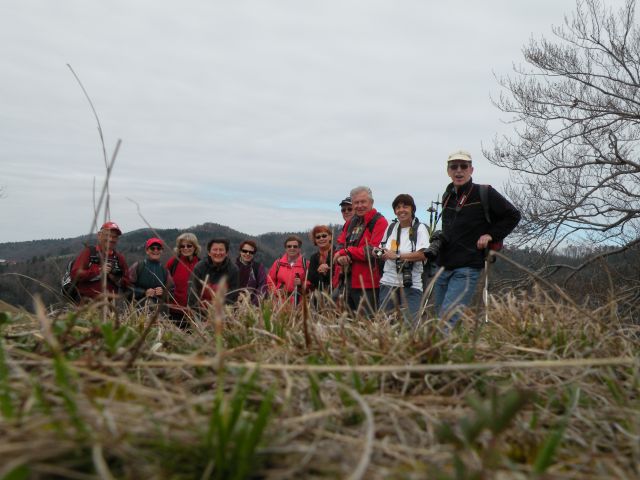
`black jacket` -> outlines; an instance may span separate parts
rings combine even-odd
[[[189,280],[188,301],[189,306],[195,307],[199,306],[200,301],[211,301],[210,289],[203,289],[203,282],[207,281],[208,286],[215,291],[217,286],[223,278],[226,278],[227,292],[225,299],[225,303],[229,304],[236,301],[239,291],[239,274],[238,269],[234,263],[227,257],[220,265],[216,265],[212,262],[211,258],[207,256],[196,265],[193,270]]]
[[[324,291],[329,291],[331,286],[331,271],[321,275],[317,270],[320,265],[320,254],[317,250],[309,259],[308,274],[308,280],[310,283],[312,288]],[[330,267],[332,264],[332,256],[335,252],[330,249],[326,261]]]
[[[479,186],[470,181],[456,192],[451,182],[443,195],[442,228],[446,238],[444,246],[440,250],[437,263],[447,269],[466,267],[484,268],[484,252],[477,249],[477,240],[484,234],[490,234],[494,241],[502,241],[516,226],[520,220],[520,213],[514,206],[492,187],[488,187],[488,200],[491,223],[487,222],[482,204],[480,199]]]

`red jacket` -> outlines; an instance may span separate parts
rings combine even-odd
[[[380,273],[377,266],[377,262],[368,260],[368,257],[365,252],[366,247],[377,247],[382,240],[388,226],[387,220],[381,215],[373,226],[368,224],[377,213],[376,209],[373,209],[364,215],[364,231],[357,246],[344,247],[338,251],[341,256],[346,255],[350,257],[352,262],[349,267],[351,279],[351,288],[358,289],[362,289],[379,288],[380,282]],[[337,240],[337,245],[346,245],[347,241],[346,235],[348,229],[344,228]],[[357,217],[353,216],[351,221]]]
[[[187,307],[188,293],[188,282],[192,271],[199,260],[197,256],[193,255],[190,260],[181,255],[178,257],[173,257],[166,262],[166,267],[170,272],[173,271],[172,275],[175,285],[175,289],[173,295],[174,299],[173,303],[183,307]],[[175,266],[174,265],[175,262],[179,262]]]
[[[302,255],[299,255],[292,267],[289,262],[286,252],[281,258],[275,261],[271,267],[267,276],[267,283],[269,290],[273,292],[281,289],[285,291],[289,294],[293,293],[295,286],[294,281],[297,275],[302,279],[302,283],[307,289],[311,285],[307,279],[308,261],[303,259]]]
[[[101,276],[102,266],[105,261],[104,254],[99,246],[95,247],[96,254],[96,258],[91,258],[91,247],[85,247],[73,263],[71,270],[71,277],[74,282],[79,293],[82,298],[94,298],[102,294],[102,285]],[[117,294],[128,286],[128,267],[124,256],[118,252],[110,251],[107,260],[112,266],[112,273],[107,276],[107,280],[106,289],[108,294]]]

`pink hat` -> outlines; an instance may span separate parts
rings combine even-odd
[[[148,239],[145,244],[145,249],[147,249],[153,245],[158,245],[162,247],[164,245],[163,244],[162,240],[156,237],[155,237]]]
[[[102,225],[101,230],[114,230],[119,234],[117,235],[122,235],[122,232],[118,225],[115,222],[109,221]]]

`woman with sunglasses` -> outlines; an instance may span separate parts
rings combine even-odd
[[[240,244],[239,255],[236,261],[236,265],[239,271],[239,288],[242,289],[251,296],[251,300],[254,305],[258,305],[261,297],[266,293],[267,287],[267,276],[263,265],[255,260],[255,256],[257,252],[257,245],[255,241],[247,239]]]
[[[291,235],[284,241],[285,251],[283,256],[274,262],[269,271],[267,279],[267,283],[270,291],[277,295],[290,297],[292,302],[296,305],[300,300],[303,288],[308,288],[309,284],[307,278],[308,263],[303,257],[301,251],[302,240],[297,235]]]
[[[333,246],[332,243],[332,231],[327,225],[317,225],[312,230],[310,235],[314,245],[319,249],[309,258],[309,272],[308,277],[311,288],[318,291],[330,292],[333,281],[334,273],[332,269]]]
[[[174,250],[175,256],[170,259],[165,265],[171,274],[175,283],[175,289],[172,302],[170,306],[170,314],[172,319],[179,322],[183,320],[186,312],[188,295],[188,283],[191,273],[198,262],[201,249],[197,238],[194,233],[186,232],[177,237]]]
[[[161,264],[160,260],[163,250],[163,241],[155,237],[147,240],[145,244],[145,249],[146,257],[143,261],[134,263],[128,271],[129,277],[129,284],[135,301],[140,304],[154,304],[163,303],[169,299],[174,289],[174,281],[170,273],[166,267]]]

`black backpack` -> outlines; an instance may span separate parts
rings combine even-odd
[[[80,301],[80,295],[76,285],[76,281],[72,279],[71,272],[73,265],[77,259],[77,257],[69,261],[61,280],[61,286],[60,290],[62,295],[66,298],[74,302]],[[100,263],[100,258],[96,246],[89,246],[90,253],[88,266]]]

